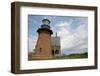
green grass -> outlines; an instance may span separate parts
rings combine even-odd
[[[71,59],[82,58],[88,58],[88,53],[86,52],[84,53],[79,54],[75,54],[65,55],[61,57],[67,59]]]

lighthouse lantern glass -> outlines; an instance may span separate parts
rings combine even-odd
[[[43,22],[44,25],[49,25],[51,23],[47,20],[46,20],[44,21]]]

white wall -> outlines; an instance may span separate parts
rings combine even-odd
[[[12,2],[16,0],[13,0],[1,0],[0,3],[0,76],[15,76],[17,75],[15,75],[11,73],[10,72],[10,64],[11,56],[10,58],[11,52],[11,47],[10,49],[11,45],[10,45],[11,43],[10,37],[11,35],[11,22],[10,24],[11,19],[10,10],[11,12],[10,7],[11,9],[10,4]],[[100,58],[99,60],[99,66],[98,70],[89,70],[73,71],[58,72],[46,73],[30,74],[22,74],[17,76],[23,76],[25,75],[26,76],[56,76],[54,75],[59,76],[95,76],[93,75],[97,76],[100,76],[99,74],[100,74]],[[66,4],[81,5],[98,6],[99,8],[99,10],[98,21],[100,21],[100,4],[100,0],[29,0],[31,1],[27,0],[17,0],[18,1],[34,2],[45,3],[53,3],[62,4]],[[99,31],[98,31],[100,34],[100,27],[99,25],[98,27],[99,29],[98,29]],[[98,42],[100,42],[100,35],[97,37],[99,37],[98,40],[99,38]],[[99,52],[98,50],[99,55],[99,59],[100,57],[100,50]],[[99,22],[98,22],[98,26],[100,23],[100,22]],[[99,50],[99,48],[97,49]],[[100,44],[99,45],[100,47]]]

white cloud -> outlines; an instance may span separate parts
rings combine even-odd
[[[85,23],[81,23],[83,24],[79,26],[75,29],[71,29],[70,24],[71,26],[72,21],[68,21],[70,22],[62,22],[55,24],[57,25],[59,30],[58,29],[58,34],[61,38],[61,49],[66,51],[63,51],[67,53],[68,52],[72,53],[76,53],[77,52],[78,53],[86,51],[87,47],[88,36],[87,33],[88,33],[87,26]]]

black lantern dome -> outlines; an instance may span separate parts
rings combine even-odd
[[[49,31],[51,35],[52,34],[53,34],[52,30],[50,28],[50,21],[47,19],[43,19],[42,22],[41,28],[38,29],[37,32],[41,32],[39,31],[42,30]]]

